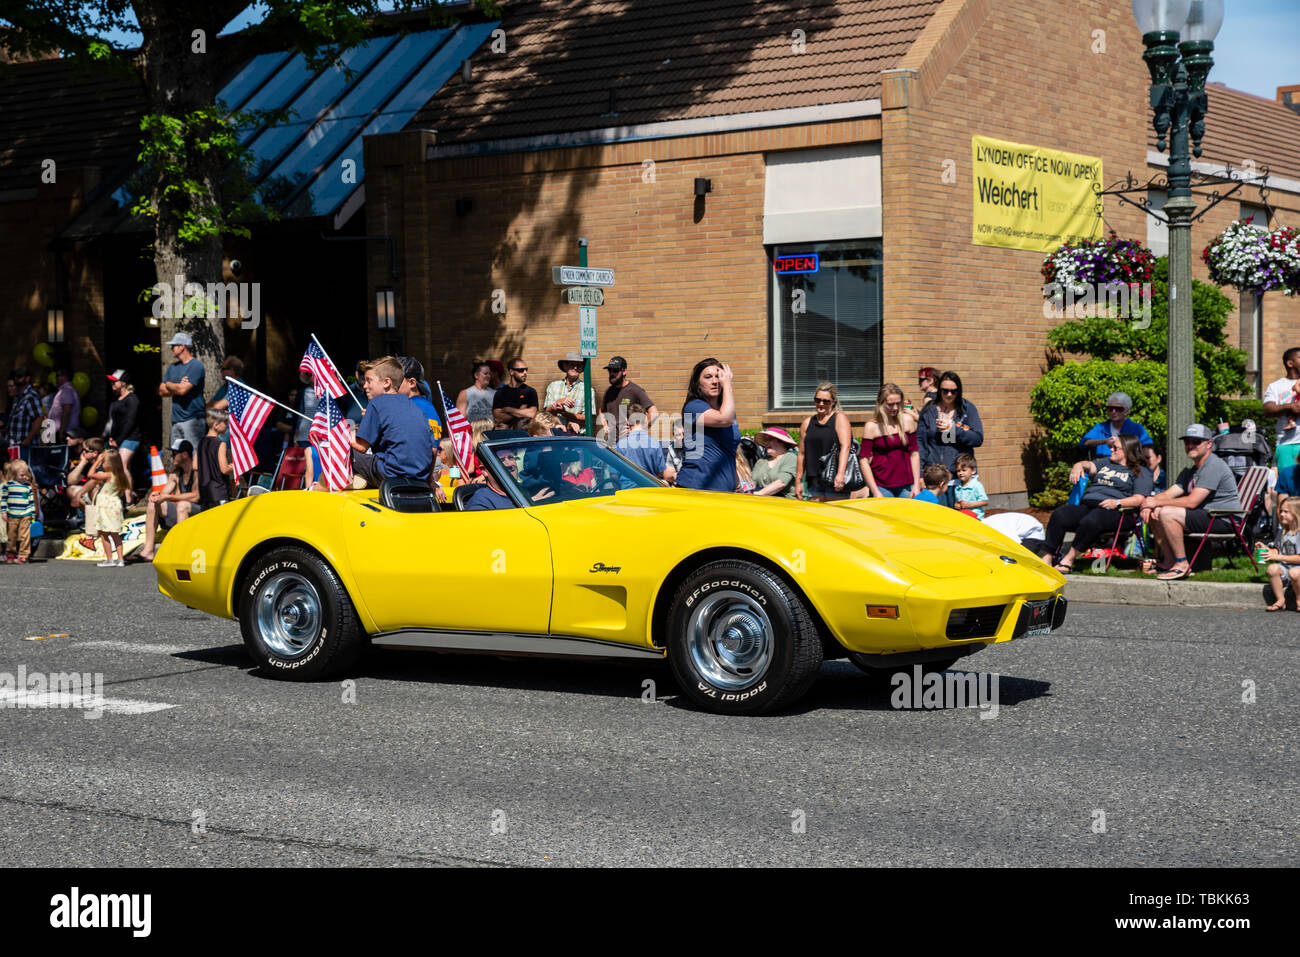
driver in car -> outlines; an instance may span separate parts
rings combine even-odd
[[[476,485],[474,489],[465,499],[461,511],[506,509],[510,509],[515,507],[510,498],[506,496],[493,476],[489,473],[484,473],[484,482]]]

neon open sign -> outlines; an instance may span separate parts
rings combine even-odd
[[[812,253],[777,257],[774,261],[775,272],[779,275],[816,273],[819,269],[819,254]]]

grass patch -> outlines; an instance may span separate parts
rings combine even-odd
[[[1238,555],[1231,563],[1227,556],[1215,556],[1212,560],[1212,568],[1194,573],[1191,578],[1197,581],[1265,584],[1268,580],[1266,566],[1253,565]],[[1077,559],[1073,565],[1074,573],[1093,577],[1140,578],[1155,578],[1143,574],[1138,566],[1128,560],[1113,560],[1110,567],[1105,573],[1093,570],[1094,560]]]

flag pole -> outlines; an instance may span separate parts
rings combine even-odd
[[[241,380],[233,379],[229,376],[224,376],[226,383],[235,382],[242,388],[266,400],[276,406],[292,413],[308,421],[312,421],[312,418],[264,394],[248,385]]]
[[[447,398],[439,380],[435,380],[439,395],[438,396],[439,401],[433,403],[438,416],[443,438],[439,441],[446,441],[451,442],[451,448],[452,456],[461,473],[461,481],[468,481],[468,471],[458,455],[447,418],[445,405]]]
[[[365,407],[357,395],[347,383],[346,379],[342,375],[341,369],[333,361],[317,338],[313,332],[310,337],[320,350],[330,364],[335,369],[344,385],[360,410]]]

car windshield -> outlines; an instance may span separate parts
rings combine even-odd
[[[493,442],[484,449],[496,459],[527,501],[533,505],[609,496],[618,491],[637,488],[660,487],[660,483],[609,448],[597,441],[557,438],[553,440],[524,440],[516,442]]]

